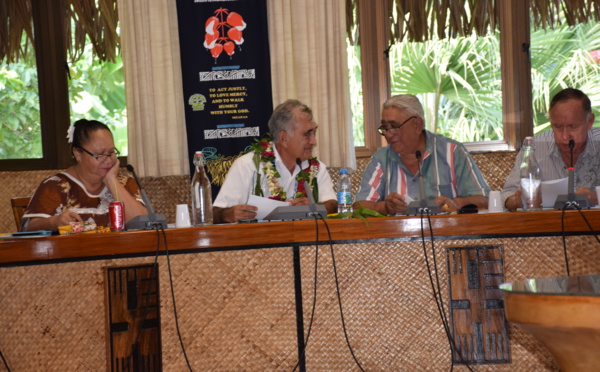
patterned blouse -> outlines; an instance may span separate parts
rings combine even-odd
[[[115,199],[107,187],[104,187],[100,193],[96,195],[90,194],[81,182],[65,172],[61,172],[46,179],[39,185],[28,206],[23,217],[22,230],[28,223],[30,218],[34,218],[38,217],[47,218],[64,212],[68,210],[78,213],[82,217],[83,221],[87,221],[91,216],[98,226],[109,226],[109,203]],[[134,179],[123,175],[119,175],[118,180],[135,198],[141,202],[140,191]]]

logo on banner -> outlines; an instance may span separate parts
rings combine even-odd
[[[193,111],[200,111],[204,110],[205,106],[205,104],[207,100],[205,96],[197,93],[198,94],[193,94],[188,100],[189,105],[191,106]]]
[[[256,137],[260,135],[259,127],[245,127],[241,128],[228,128],[216,129],[204,130],[204,136],[206,140],[213,139],[237,138],[252,137]]]
[[[220,8],[213,13],[216,14],[208,18],[205,23],[205,36],[204,47],[209,50],[214,59],[216,64],[219,57],[224,50],[230,57],[235,53],[236,44],[240,50],[244,40],[241,32],[246,28],[246,24],[240,14],[235,12],[229,12],[229,9]]]

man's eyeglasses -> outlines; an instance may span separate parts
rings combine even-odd
[[[409,121],[412,119],[417,118],[417,116],[412,116],[397,126],[392,126],[388,128],[383,127],[379,127],[377,130],[382,136],[386,134],[388,132],[396,131],[398,130]]]
[[[81,147],[78,148],[88,154],[96,160],[99,161],[103,161],[108,158],[112,158],[114,156],[118,157],[120,154],[120,153],[116,148],[114,151],[107,154],[102,154],[96,155],[88,151]]]

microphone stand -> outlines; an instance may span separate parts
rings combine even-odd
[[[156,214],[148,197],[144,189],[141,185],[134,170],[133,166],[129,164],[127,166],[128,171],[132,173],[135,181],[139,187],[141,196],[148,211],[148,215],[140,215],[135,217],[126,223],[125,226],[127,230],[145,230],[154,229],[158,223],[159,224],[162,225],[162,228],[167,229],[167,221],[165,215],[161,214]]]
[[[559,195],[556,200],[554,205],[554,209],[558,210],[567,209],[590,209],[590,202],[586,195],[580,194],[575,194],[574,189],[574,172],[573,159],[574,139],[569,140],[570,156],[570,166],[568,169],[568,186],[567,195]]]
[[[430,215],[434,215],[440,213],[440,208],[434,200],[428,200],[425,198],[425,194],[423,176],[421,169],[421,152],[417,149],[416,155],[418,163],[419,183],[419,188],[420,200],[415,200],[410,202],[407,208],[407,215],[420,215],[426,213]]]
[[[320,204],[316,204],[309,181],[305,180],[304,184],[307,198],[309,202],[308,206],[304,205],[290,206],[281,206],[274,209],[263,219],[267,220],[303,220],[316,218],[319,214],[323,220],[327,217],[327,211],[324,205]],[[302,172],[301,160],[297,157],[296,162]]]

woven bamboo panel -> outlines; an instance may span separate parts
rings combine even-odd
[[[56,173],[56,170],[40,170],[36,171],[10,171],[0,172],[0,232],[12,232],[16,231],[16,227],[10,202],[10,198],[18,196],[31,196],[35,191],[42,180],[51,175]]]
[[[514,152],[501,152],[479,153],[475,153],[471,154],[479,169],[484,176],[491,190],[502,190],[507,177],[515,163],[517,152],[513,151]]]
[[[189,185],[190,179],[188,175],[181,176],[145,177],[140,180],[150,199],[156,212],[164,214],[170,224],[175,222],[175,210],[177,204],[190,204],[190,196]],[[57,172],[57,170],[42,170],[38,171],[28,171],[0,172],[0,228],[0,232],[11,232],[16,230],[10,204],[10,198],[17,196],[25,196],[32,195],[39,184],[43,179]],[[496,152],[492,153],[483,153],[471,154],[486,179],[492,190],[501,190],[508,175],[514,163],[516,152]],[[358,158],[357,163],[357,169],[350,174],[352,185],[352,190],[355,196],[358,191],[362,174],[370,158]],[[339,175],[339,168],[328,168],[335,188]]]
[[[172,276],[181,335],[192,367],[196,371],[291,371],[297,360],[294,290],[291,247],[176,255],[171,257]],[[421,242],[391,242],[335,245],[334,252],[343,309],[350,344],[363,369],[370,371],[437,371],[450,369],[451,356],[433,300]],[[0,348],[14,371],[44,370],[89,371],[105,370],[105,348],[103,267],[152,263],[152,257],[0,268],[0,330]],[[319,246],[316,312],[307,349],[307,369],[313,371],[342,371],[357,370],[344,338],[336,294],[332,257],[329,247]],[[448,240],[436,242],[436,257],[445,305],[448,310],[448,295],[445,248],[484,245],[503,246],[505,280],[511,281],[532,277],[565,275],[561,237],[476,240]],[[558,371],[558,367],[546,350],[530,336],[510,326],[512,364],[478,365],[476,371]],[[163,363],[164,371],[183,371],[186,366],[176,332],[166,258],[159,257],[160,268]],[[600,273],[600,251],[594,237],[568,237],[571,274]],[[313,300],[315,246],[301,248],[302,275],[305,331],[308,331]]]

